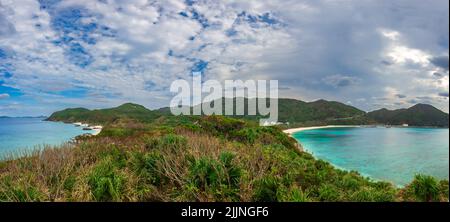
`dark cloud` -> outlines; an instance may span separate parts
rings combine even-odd
[[[382,60],[384,61],[381,61],[381,65],[382,64],[386,66],[389,66],[393,64],[392,62],[386,60]]]
[[[418,98],[416,99],[423,100],[431,100],[434,98],[427,96],[419,96],[415,98]]]
[[[444,97],[449,97],[449,92],[443,92],[439,93],[439,96]]]
[[[438,78],[442,78],[444,75],[440,73],[436,72],[432,74],[434,75],[433,76],[437,77]]]
[[[402,99],[408,97],[406,95],[398,94],[396,94],[396,97]]]
[[[445,70],[449,70],[449,56],[437,56],[430,59],[430,62],[436,66],[441,68]]]
[[[340,75],[331,75],[324,78],[323,79],[323,80],[325,84],[333,86],[337,88],[350,86],[353,85],[354,85],[360,82],[360,79],[355,77]]]

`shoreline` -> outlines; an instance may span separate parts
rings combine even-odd
[[[325,126],[320,126],[304,127],[294,128],[283,130],[283,132],[289,135],[291,135],[298,132],[309,130],[321,129],[330,128],[358,128],[362,126],[360,125],[327,125]]]
[[[94,132],[90,133],[91,135],[96,136],[101,133],[102,129],[93,129],[92,131]]]

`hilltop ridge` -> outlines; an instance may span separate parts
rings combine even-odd
[[[319,100],[311,102],[306,102],[294,99],[283,99],[278,99],[278,120],[282,123],[289,123],[289,125],[300,125],[304,126],[321,125],[364,125],[375,124],[398,125],[406,124],[413,126],[448,127],[449,118],[448,114],[428,104],[417,104],[407,109],[389,110],[384,108],[367,113],[355,107],[335,101]],[[152,122],[162,117],[172,116],[169,107],[166,107],[155,110],[150,110],[141,105],[132,103],[126,103],[114,108],[91,110],[83,108],[71,108],[53,113],[47,120],[52,121],[75,122],[84,122],[104,124],[126,119],[147,123]],[[248,114],[248,108],[246,104],[244,115],[232,115],[231,117],[256,121],[264,117],[260,115],[253,116]],[[222,97],[222,104],[223,110],[226,99]],[[249,99],[245,98],[244,101],[247,105]],[[233,103],[237,100],[234,98]]]

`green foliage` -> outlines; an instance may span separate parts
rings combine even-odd
[[[92,191],[92,195],[96,201],[121,201],[121,194],[124,186],[125,178],[119,171],[115,165],[111,158],[106,158],[96,165],[93,169],[88,176],[88,183]]]
[[[437,181],[433,177],[429,176],[422,175],[418,174],[420,175],[416,175],[413,181],[410,185],[413,191],[416,198],[421,201],[431,202],[432,201],[438,201],[439,193],[439,185]]]
[[[163,148],[174,150],[181,150],[187,147],[187,139],[183,136],[176,135],[172,134],[169,134],[164,136],[159,140],[159,144],[158,145]]]
[[[141,122],[150,122],[166,114],[158,111],[151,111],[140,105],[129,103],[127,103],[115,108],[94,110],[90,110],[82,108],[68,109],[56,112],[51,115],[47,120],[53,121],[76,122],[87,122],[93,124],[101,124],[112,123],[122,119],[129,119]]]
[[[430,105],[422,104],[418,104],[414,106],[407,109],[403,109],[393,110],[382,109],[371,112],[367,114],[367,116],[377,121],[377,122],[391,125],[395,125],[408,124],[414,126],[424,126],[449,127],[449,114],[446,113]]]
[[[334,186],[330,184],[322,184],[319,189],[318,192],[318,196],[321,202],[322,201],[334,202],[340,200],[340,191]]]
[[[34,202],[44,200],[45,198],[44,194],[41,192],[35,187],[31,185],[27,184],[15,184],[10,177],[2,178],[0,182],[1,185],[0,190],[0,202],[8,202],[12,201],[19,202]]]
[[[150,152],[145,154],[139,153],[132,153],[131,166],[133,170],[139,177],[143,179],[143,182],[151,184],[157,186],[161,185],[165,179],[161,172],[158,168],[159,168],[159,163],[164,157],[160,153],[156,152]]]
[[[102,130],[100,135],[106,137],[125,137],[133,135],[133,134],[135,131],[134,129],[126,128],[119,128],[109,127]]]
[[[234,154],[227,152],[222,152],[219,157],[219,160],[215,160],[207,157],[202,157],[199,159],[189,159],[190,164],[189,171],[188,184],[187,189],[191,191],[193,190],[211,194],[219,200],[237,200],[238,198],[239,186],[242,170],[233,164]]]
[[[352,201],[361,202],[391,202],[395,200],[395,192],[392,190],[378,190],[373,188],[363,187],[352,194],[351,199]]]
[[[235,119],[222,116],[205,116],[201,121],[201,126],[204,130],[205,132],[209,132],[215,135],[223,135],[227,136],[231,134],[230,133],[238,131],[244,128],[246,124],[246,122],[242,120]]]
[[[184,149],[187,145],[187,140],[188,139],[183,136],[181,136],[173,134],[169,134],[165,135],[160,138],[151,137],[147,138],[144,139],[145,147],[148,150],[161,149],[165,149],[171,151],[179,151]]]
[[[257,202],[277,202],[278,200],[278,192],[280,185],[280,180],[275,177],[271,176],[267,176],[255,181],[254,185],[255,187],[255,191],[253,196],[253,200]]]

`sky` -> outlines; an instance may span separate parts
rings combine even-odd
[[[279,81],[279,96],[309,101],[320,99],[339,101],[367,111],[383,108],[406,108],[418,103],[429,103],[448,113],[449,107],[449,2],[445,0],[262,0],[255,1],[239,0],[67,0],[0,0],[0,115],[18,116],[49,115],[54,111],[69,107],[106,108],[129,102],[139,103],[151,109],[168,106],[174,94],[169,91],[170,84],[176,79],[189,79],[193,72],[199,72],[205,80],[248,79],[271,79]]]

